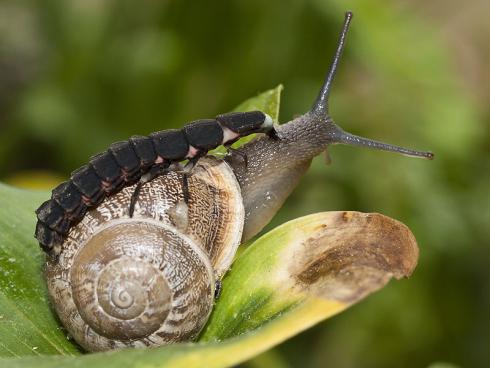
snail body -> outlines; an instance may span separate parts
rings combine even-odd
[[[432,153],[412,150],[352,135],[335,124],[328,111],[328,96],[345,41],[352,14],[347,12],[334,60],[312,109],[303,115],[285,124],[274,126],[261,122],[256,130],[246,130],[246,119],[230,114],[225,115],[235,124],[231,127],[241,134],[226,137],[228,143],[242,135],[254,132],[275,133],[260,136],[237,150],[231,150],[224,161],[194,153],[189,157],[196,165],[190,173],[171,171],[161,173],[142,187],[130,180],[118,190],[88,206],[86,213],[63,229],[64,233],[54,241],[46,241],[45,234],[61,235],[54,228],[60,224],[60,216],[42,217],[55,213],[41,209],[38,214],[41,231],[36,233],[41,246],[50,256],[47,261],[46,278],[53,305],[66,328],[79,344],[91,352],[116,348],[154,346],[195,339],[206,322],[213,306],[216,284],[229,268],[239,244],[259,233],[282,205],[308,168],[313,158],[333,144],[346,144],[396,152],[405,155],[432,159]],[[68,211],[61,211],[61,219],[68,219]],[[55,190],[52,200],[59,204]]]

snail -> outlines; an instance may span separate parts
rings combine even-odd
[[[89,207],[80,222],[70,227],[55,256],[47,259],[46,276],[50,297],[61,321],[75,340],[86,350],[95,351],[133,347],[157,346],[196,338],[208,319],[223,276],[230,267],[238,245],[258,234],[279,209],[308,168],[313,158],[333,144],[346,144],[396,152],[410,156],[432,159],[433,153],[412,150],[352,135],[337,126],[329,115],[328,98],[353,13],[347,12],[334,59],[318,96],[311,110],[290,122],[274,127],[274,134],[260,136],[221,159],[210,156],[199,157],[191,171],[172,170],[161,173],[144,185],[130,181],[118,191]]]
[[[73,337],[81,346],[90,351],[104,350],[129,346],[142,347],[193,339],[199,332],[207,320],[212,308],[216,283],[230,266],[241,239],[244,217],[244,210],[239,187],[230,166],[211,157],[200,160],[188,180],[189,200],[185,201],[181,172],[172,172],[154,179],[150,184],[142,187],[133,216],[129,217],[127,211],[135,185],[125,188],[87,213],[79,224],[72,228],[63,245],[63,250],[57,260],[52,259],[47,263],[46,274],[49,290],[60,319]]]

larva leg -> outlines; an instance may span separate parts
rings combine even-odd
[[[185,204],[187,205],[189,201],[189,197],[188,178],[192,170],[195,166],[201,157],[205,156],[208,152],[200,152],[195,156],[191,158],[190,158],[184,167],[182,171],[183,175],[182,187],[184,200]]]
[[[182,171],[189,174],[196,165],[200,158],[206,155],[207,153],[207,151],[199,151],[193,157],[188,159],[188,161],[183,168],[183,170]]]
[[[165,163],[153,166],[148,172],[141,176],[141,177],[135,188],[131,197],[130,205],[129,210],[129,217],[133,217],[136,202],[138,199],[142,186],[146,183],[152,180],[156,177],[160,175],[164,174],[169,171],[168,169],[171,163],[167,162]]]
[[[131,197],[130,205],[129,210],[129,217],[133,217],[135,206],[137,200],[141,190],[141,186],[142,187],[144,183],[142,180],[144,176],[143,176],[137,184],[135,188]]]
[[[217,300],[220,296],[222,289],[222,284],[221,280],[217,279],[215,283],[215,290],[214,299]]]
[[[183,180],[182,184],[184,203],[187,205],[189,202],[189,196],[188,179],[188,175],[190,175],[186,172],[184,172],[183,175]]]

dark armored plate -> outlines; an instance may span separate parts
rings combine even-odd
[[[153,144],[152,139],[146,136],[134,136],[129,139],[137,156],[139,157],[141,165],[145,169],[154,164],[157,157]]]
[[[203,120],[199,120],[192,122],[184,127],[183,130],[190,145],[202,151],[206,152],[217,147],[222,144],[223,140],[223,130],[219,123],[213,119],[207,119]]]
[[[186,139],[184,132],[181,130],[166,130],[153,133],[150,136],[153,140],[156,152],[159,156],[167,160],[174,161],[180,161],[185,159],[187,155],[189,149],[189,145]]]
[[[111,152],[120,168],[131,177],[135,173],[140,171],[140,161],[133,148],[131,142],[127,141],[112,143],[109,149],[110,153]]]

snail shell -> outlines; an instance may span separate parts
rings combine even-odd
[[[132,218],[127,214],[134,186],[127,187],[89,212],[79,224],[71,229],[58,260],[48,260],[46,271],[49,292],[55,308],[62,322],[72,336],[81,346],[90,351],[97,351],[117,348],[153,346],[193,339],[198,335],[208,318],[213,306],[215,283],[229,268],[242,236],[244,212],[239,186],[230,167],[224,162],[208,157],[200,161],[189,178],[189,202],[185,204],[182,188],[182,174],[174,172],[161,176],[143,186]]]

